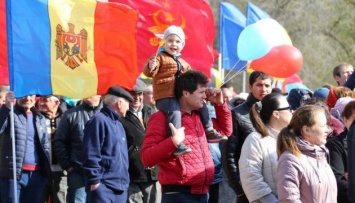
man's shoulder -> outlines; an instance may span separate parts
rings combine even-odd
[[[145,104],[144,103],[142,110],[143,112],[147,113],[151,113],[152,114],[158,111],[149,105]]]
[[[251,107],[246,103],[248,102],[245,102],[240,105],[236,107],[231,110],[233,114],[240,115],[240,116],[249,115],[250,109]]]
[[[65,113],[63,114],[70,115],[74,113],[78,113],[76,112],[83,110],[83,108],[82,104],[80,105],[79,105],[67,110],[68,111],[63,112]]]
[[[162,111],[158,110],[160,111],[158,111],[150,116],[149,121],[153,120],[157,120],[166,119],[166,114]]]

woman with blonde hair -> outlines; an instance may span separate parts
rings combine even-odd
[[[331,203],[337,202],[337,189],[335,177],[328,162],[329,158],[329,153],[325,146],[327,136],[332,131],[328,124],[330,115],[328,111],[322,107],[314,105],[305,105],[295,111],[289,125],[280,131],[277,142],[277,151],[279,158],[277,173],[277,192],[280,203],[284,202]]]
[[[255,103],[250,110],[250,119],[256,131],[248,135],[243,145],[239,162],[241,184],[249,202],[277,202],[276,181],[277,158],[276,147],[277,136],[281,130],[290,122],[292,115],[289,103],[283,95],[275,93],[267,95],[260,101]]]

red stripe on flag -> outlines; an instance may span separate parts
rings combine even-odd
[[[214,64],[215,56],[215,51],[213,48],[213,42],[215,38],[215,27],[212,10],[210,6],[206,0],[123,0],[108,0],[111,2],[119,2],[130,6],[138,10],[140,15],[137,32],[138,32],[137,39],[139,46],[137,54],[138,56],[138,67],[141,71],[149,58],[156,52],[159,45],[159,40],[156,36],[156,34],[163,34],[164,30],[170,25],[176,25],[182,27],[186,36],[186,44],[182,51],[182,58],[188,62],[193,69],[203,71],[208,77],[212,76],[210,71]]]
[[[7,45],[6,20],[6,1],[0,1],[0,48],[1,46],[0,55],[0,85],[9,85],[8,65],[8,49]]]
[[[95,62],[97,67],[98,79],[98,94],[105,94],[110,86],[114,84],[130,89],[133,87],[139,74],[137,67],[137,56],[136,33],[136,29],[138,18],[138,12],[123,4],[112,3],[97,2],[96,12],[95,10],[94,44]]]

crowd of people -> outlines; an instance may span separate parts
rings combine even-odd
[[[250,73],[248,86],[249,93],[236,93],[229,82],[219,88],[209,87],[209,80],[202,72],[194,70],[179,54],[185,45],[185,35],[180,27],[170,25],[164,35],[165,42],[160,51],[149,59],[144,68],[144,73],[152,78],[152,84],[147,84],[138,78],[132,90],[117,86],[110,87],[105,95],[95,95],[79,101],[56,95],[30,95],[20,98],[14,98],[14,94],[6,87],[0,87],[0,202],[13,202],[15,198],[20,202],[61,203],[65,202],[172,203],[219,203],[220,184],[224,181],[222,174],[226,175],[230,187],[235,193],[237,203],[252,202],[272,203],[277,202],[355,202],[355,101],[355,73],[351,64],[341,64],[334,68],[333,75],[338,86],[325,85],[315,90],[296,88],[286,93],[272,86],[273,77],[260,71]],[[10,112],[12,104],[14,129],[12,134]],[[14,138],[16,159],[13,160],[12,138]]]

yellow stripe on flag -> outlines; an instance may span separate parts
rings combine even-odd
[[[53,94],[64,95],[73,98],[84,98],[97,94],[98,78],[96,67],[94,60],[94,30],[95,16],[96,0],[48,0],[49,13],[51,26],[51,77]],[[75,45],[79,45],[76,50],[80,50],[73,53],[73,48]]]

